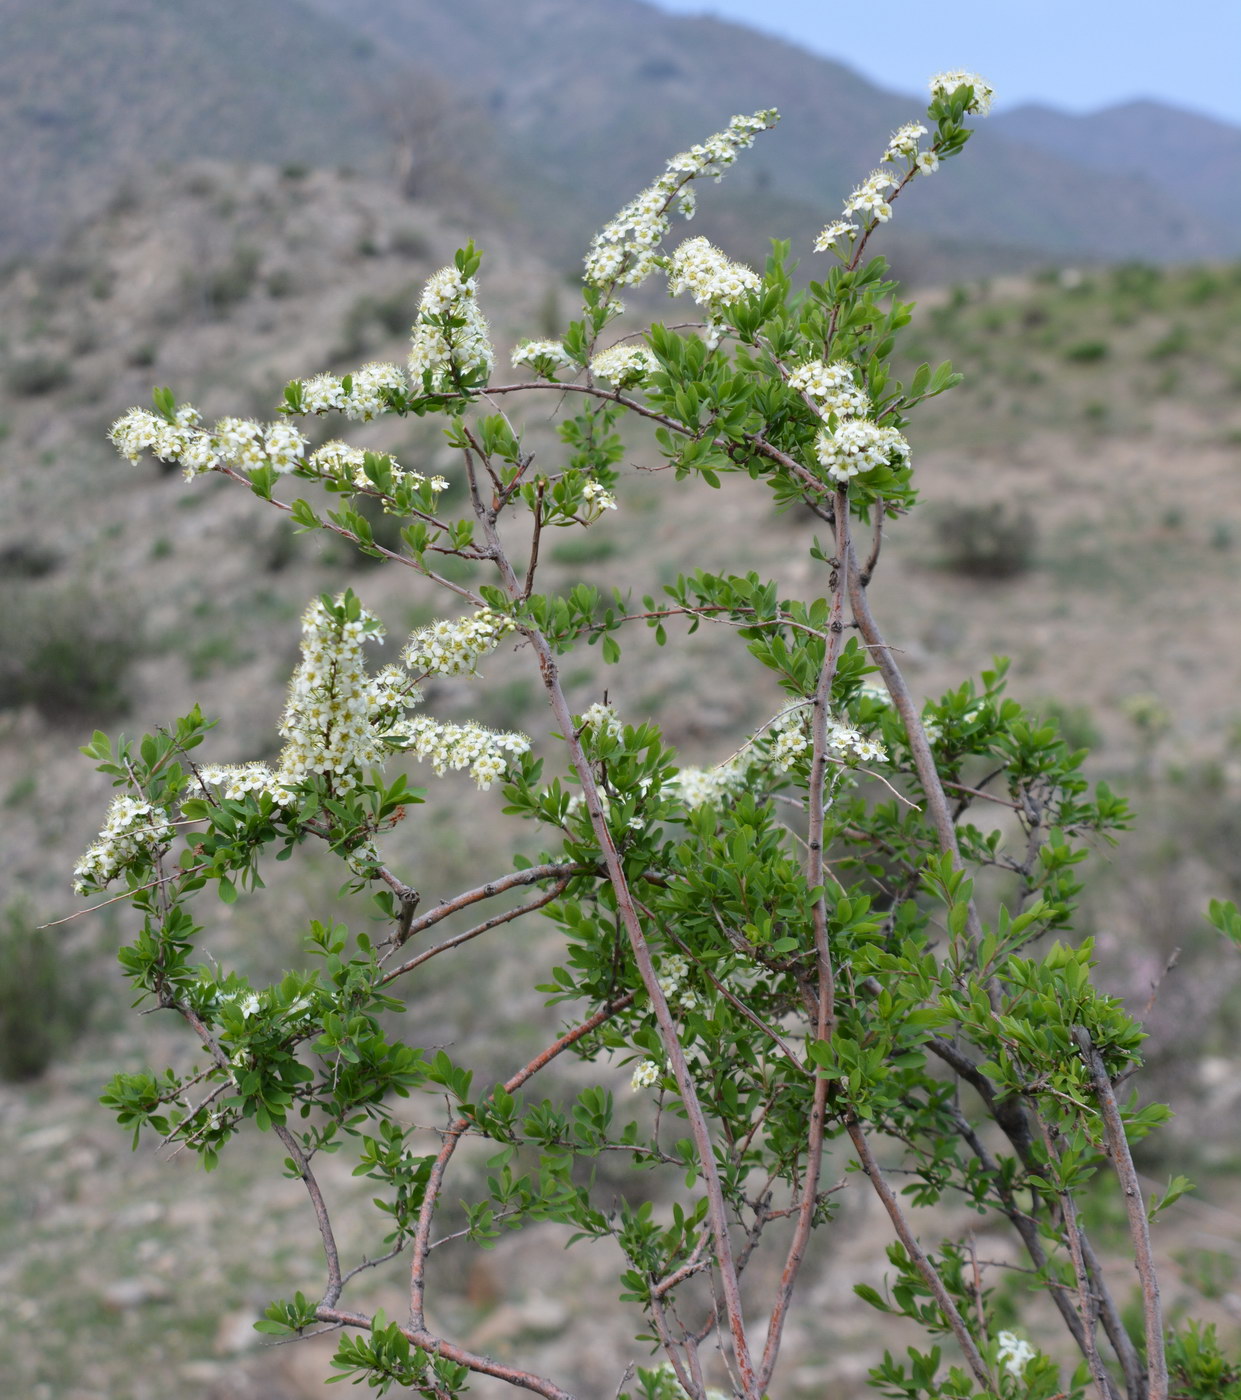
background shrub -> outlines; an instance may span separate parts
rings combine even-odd
[[[944,565],[954,572],[973,578],[998,579],[1014,577],[1026,572],[1033,566],[1037,544],[1037,525],[1029,511],[999,502],[985,504],[953,506],[939,516],[935,527],[945,551]]]
[[[55,930],[37,928],[25,904],[12,903],[0,914],[0,964],[5,969],[0,981],[0,1079],[13,1083],[38,1079],[84,1029],[92,998],[89,980],[83,979],[77,966],[65,959],[61,941]]]
[[[142,651],[138,618],[131,605],[115,597],[101,597],[77,581],[53,591],[36,585],[8,584],[0,587],[0,710],[32,703],[46,718],[59,722],[103,714],[116,716],[128,709],[130,670]]]

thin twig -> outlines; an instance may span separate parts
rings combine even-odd
[[[817,998],[815,1036],[820,1044],[830,1040],[835,1030],[835,972],[830,944],[826,903],[824,846],[827,805],[828,730],[833,685],[843,640],[843,606],[848,587],[850,556],[847,491],[842,486],[835,493],[836,540],[831,582],[832,602],[824,653],[815,692],[811,720],[812,753],[808,792],[809,812],[806,877],[809,887],[820,891],[811,910],[816,959]],[[770,1316],[759,1374],[759,1388],[766,1392],[774,1372],[786,1317],[814,1223],[823,1152],[829,1079],[816,1075],[807,1129],[806,1164],[796,1222]]]
[[[410,1309],[411,1327],[414,1333],[424,1328],[425,1270],[431,1243],[430,1232],[447,1166],[461,1138],[471,1126],[472,1119],[463,1116],[456,1119],[444,1133],[444,1140],[428,1179],[415,1232],[413,1257],[411,1262]],[[630,992],[602,1007],[588,1019],[564,1034],[514,1075],[504,1085],[505,1093],[512,1093],[563,1051],[591,1033],[612,1016],[632,1003],[636,993]]]
[[[897,1235],[956,1338],[971,1371],[985,1394],[995,1394],[997,1387],[960,1313],[933,1264],[922,1249],[907,1220],[896,1197],[891,1190],[871,1152],[860,1122],[851,1113],[846,1122],[846,1129],[858,1155],[862,1167],[889,1216]]]
[[[1060,1203],[1062,1220],[1074,1273],[1079,1315],[1081,1320],[1084,1339],[1084,1352],[1089,1370],[1103,1400],[1109,1400],[1108,1379],[1097,1349],[1096,1334],[1098,1311],[1098,1301],[1093,1293],[1083,1250],[1075,1202],[1070,1188],[1058,1187],[1057,1192]],[[1044,1145],[1050,1162],[1060,1162],[1060,1153],[1051,1129],[1040,1120]]]
[[[1150,1238],[1149,1224],[1138,1177],[1133,1162],[1120,1112],[1106,1067],[1086,1027],[1073,1027],[1072,1035],[1089,1072],[1101,1112],[1108,1153],[1121,1185],[1129,1220],[1129,1229],[1143,1300],[1148,1400],[1168,1400],[1169,1382],[1164,1345],[1163,1322],[1159,1283]]]
[[[445,952],[461,945],[499,926],[519,919],[546,906],[562,894],[570,882],[570,877],[566,877],[536,899],[503,912],[437,944],[386,973],[376,985],[383,986],[404,975],[420,965]]]
[[[551,1400],[576,1400],[571,1394],[546,1378],[511,1367],[447,1341],[421,1326],[399,1329],[411,1343],[430,1354],[466,1367],[474,1372],[492,1376]],[[321,1305],[316,1309],[316,1320],[340,1327],[352,1327],[365,1331],[371,1331],[373,1319],[364,1314],[348,1312]]]

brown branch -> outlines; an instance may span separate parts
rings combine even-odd
[[[464,1366],[478,1373],[492,1376],[551,1400],[574,1400],[573,1396],[550,1380],[503,1364],[442,1339],[421,1326],[410,1326],[399,1329],[411,1343],[430,1354]],[[316,1311],[316,1320],[338,1327],[347,1326],[370,1332],[373,1320],[366,1315],[341,1311],[331,1307],[321,1306]]]
[[[1071,1190],[1063,1187],[1056,1187],[1061,1209],[1061,1216],[1073,1268],[1084,1344],[1083,1350],[1090,1373],[1103,1400],[1109,1400],[1109,1381],[1098,1352],[1096,1338],[1098,1311],[1098,1300],[1092,1291],[1088,1268],[1084,1256],[1076,1206]],[[1059,1162],[1060,1154],[1051,1130],[1040,1120],[1044,1145],[1050,1162]]]
[[[678,434],[691,439],[697,436],[684,423],[623,395],[619,390],[607,391],[590,384],[536,382],[490,387],[488,394],[519,392],[534,390],[552,390],[579,393],[613,402]],[[777,448],[758,433],[745,435],[745,443],[759,454],[774,462],[795,477],[806,487],[819,494],[826,494],[829,488],[816,476],[793,457]],[[711,444],[725,452],[737,447],[738,443],[726,438],[714,437]]]
[[[971,1371],[985,1394],[994,1394],[997,1387],[960,1313],[933,1264],[922,1249],[906,1218],[896,1197],[887,1183],[871,1152],[866,1137],[856,1117],[851,1112],[846,1122],[846,1129],[858,1155],[861,1166],[889,1216],[897,1235],[956,1338]]]
[[[1165,1352],[1160,1287],[1151,1244],[1149,1226],[1139,1181],[1133,1162],[1120,1112],[1106,1067],[1086,1027],[1073,1027],[1072,1035],[1089,1072],[1101,1112],[1107,1151],[1121,1185],[1129,1220],[1129,1229],[1143,1300],[1148,1400],[1168,1400],[1169,1384]]]
[[[546,879],[593,873],[594,867],[563,862],[551,862],[510,873],[467,891],[449,900],[443,900],[418,918],[411,920],[404,942],[433,926],[449,916],[482,900],[491,898],[506,891]]]
[[[834,500],[836,543],[831,583],[832,603],[823,659],[813,700],[811,719],[812,751],[808,791],[809,812],[806,879],[811,889],[821,889],[811,912],[816,956],[817,1000],[815,1034],[819,1043],[830,1040],[835,1028],[835,973],[830,943],[826,902],[824,848],[827,802],[828,728],[833,685],[843,639],[843,605],[848,586],[850,555],[847,489],[839,487]],[[795,1226],[770,1316],[759,1374],[759,1388],[766,1392],[774,1372],[787,1313],[813,1228],[823,1153],[829,1080],[816,1075],[808,1124],[805,1172]]]
[[[325,1306],[332,1307],[338,1299],[343,1285],[338,1250],[327,1206],[308,1160],[294,1137],[285,1126],[272,1121],[273,1131],[293,1160],[313,1206],[325,1255],[328,1274],[328,1281],[323,1300]],[[235,1082],[231,1062],[207,1026],[190,1005],[179,1001],[175,1007],[191,1026],[218,1066]]]
[[[964,869],[955,827],[939,773],[917,709],[890,647],[885,641],[871,611],[865,587],[861,581],[853,548],[849,545],[849,595],[855,621],[869,646],[905,728],[919,779],[924,792],[941,851],[950,854],[957,869]],[[982,939],[982,927],[973,899],[968,904],[966,930],[972,947],[976,948]]]
[[[446,951],[461,945],[495,928],[521,918],[546,906],[562,894],[571,881],[565,879],[535,899],[494,916],[487,920],[426,950],[385,975],[378,984],[382,986]]]
[[[415,1233],[413,1258],[411,1262],[410,1305],[411,1330],[410,1339],[416,1340],[412,1333],[424,1329],[425,1271],[431,1243],[430,1232],[445,1172],[461,1138],[470,1127],[472,1120],[462,1115],[445,1131],[443,1144],[434,1164],[427,1183]],[[630,992],[602,1007],[584,1022],[567,1032],[509,1079],[503,1087],[506,1093],[512,1093],[562,1052],[592,1032],[612,1016],[632,1003],[636,994]]]
[[[477,608],[483,607],[483,599],[471,590],[429,569],[421,562],[397,551],[391,550],[373,541],[365,547],[373,550],[381,557],[411,568],[437,585],[445,588],[470,602]],[[321,520],[320,527],[356,545],[364,543],[353,532],[328,520]],[[224,465],[219,465],[210,470],[235,480],[253,491],[253,484],[245,473]],[[291,513],[292,506],[273,497],[265,497],[266,503],[286,513]],[[439,551],[450,554],[458,554],[457,550],[448,549]]]
[[[659,1036],[673,1073],[702,1174],[726,1314],[745,1400],[760,1400],[746,1334],[737,1273],[732,1253],[725,1202],[711,1136],[668,1004],[663,992],[620,857],[603,814],[598,784],[581,744],[560,679],[558,663],[545,636],[535,627],[522,627],[538,658],[544,685],[574,768],[616,901],[616,907],[656,1021]],[[489,557],[494,561],[509,598],[518,601],[522,587],[502,546],[493,516],[475,499],[475,515],[486,535]]]

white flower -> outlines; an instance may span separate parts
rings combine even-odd
[[[541,374],[554,373],[557,366],[572,364],[570,357],[560,342],[548,340],[530,340],[521,343],[512,351],[511,362],[513,366],[527,365],[533,367]]]
[[[282,474],[294,471],[302,464],[303,455],[307,444],[305,437],[288,423],[278,422],[269,427],[265,438],[264,449],[268,460],[275,471]]]
[[[708,805],[716,805],[745,791],[753,768],[753,762],[739,755],[711,769],[687,767],[680,770],[672,779],[669,785],[689,809]]]
[[[613,494],[596,481],[589,481],[582,487],[582,495],[585,507],[581,517],[584,524],[589,525],[599,519],[605,510],[618,510],[617,502]]]
[[[987,81],[977,74],[962,70],[951,70],[933,76],[929,81],[929,87],[932,97],[950,97],[960,86],[970,86],[973,90],[973,99],[966,111],[985,117],[990,111],[994,95],[994,89]]]
[[[456,388],[456,377],[490,373],[494,360],[487,322],[478,306],[475,278],[464,278],[453,264],[437,271],[426,283],[420,301],[418,319],[412,330],[408,369],[415,393],[423,388],[428,372],[432,392],[453,392]],[[460,325],[445,324],[459,321]]]
[[[839,220],[825,227],[814,244],[815,251],[823,252],[845,237],[851,242],[857,237],[858,229],[856,224],[847,220]]]
[[[931,174],[938,170],[939,164],[939,156],[933,151],[923,151],[916,157],[916,169],[923,174]]]
[[[435,675],[477,674],[477,662],[484,655],[494,650],[505,635],[513,629],[511,620],[488,609],[483,609],[468,617],[450,620],[442,619],[414,632],[405,647],[402,658],[407,668],[416,673]]]
[[[659,1082],[662,1072],[660,1067],[654,1060],[645,1059],[638,1064],[633,1073],[631,1079],[631,1086],[635,1090],[651,1087]]]
[[[821,430],[816,439],[815,448],[817,459],[831,479],[843,484],[856,475],[890,463],[909,461],[909,445],[896,429],[877,425],[871,419],[847,419],[839,423],[834,433],[828,427]]]
[[[173,830],[168,811],[145,800],[128,795],[118,795],[111,801],[100,836],[81,857],[74,869],[74,891],[80,894],[102,888],[134,862],[151,860],[172,840]]]
[[[802,391],[814,400],[825,418],[834,413],[840,418],[866,416],[871,410],[870,398],[855,382],[853,365],[842,360],[827,365],[822,361],[810,361],[799,366],[789,377],[789,387]]]
[[[879,222],[887,222],[892,216],[891,206],[885,199],[886,192],[897,185],[897,180],[886,171],[876,170],[860,185],[854,190],[844,206],[845,215],[860,212]]]
[[[644,347],[636,346],[615,345],[603,351],[592,359],[590,368],[594,377],[612,382],[619,389],[638,384],[658,366],[653,354]]]
[[[920,138],[928,133],[928,128],[918,123],[905,123],[894,133],[882,158],[883,162],[890,162],[902,157],[913,159],[917,156]]]
[[[307,413],[321,414],[330,410],[340,410],[344,407],[345,396],[342,381],[336,376],[324,373],[301,382],[301,399]]]
[[[480,788],[486,791],[508,766],[505,754],[521,755],[529,750],[530,740],[523,734],[490,731],[471,721],[463,725],[439,723],[425,716],[419,716],[384,737],[388,742],[407,748],[420,758],[429,759],[437,775],[468,768]]]
[[[580,723],[583,729],[599,734],[619,739],[623,731],[623,726],[613,707],[608,704],[597,702],[589,707],[580,718]]]
[[[747,293],[757,289],[761,284],[759,276],[744,265],[731,260],[703,236],[684,241],[674,252],[669,273],[669,292],[674,296],[688,291],[699,305],[714,307],[731,305]]]
[[[997,1338],[997,1356],[1000,1363],[1013,1376],[1021,1379],[1028,1363],[1038,1355],[1037,1349],[1028,1341],[1009,1331],[1001,1331]]]
[[[602,288],[617,283],[639,285],[659,264],[656,250],[669,228],[668,208],[675,199],[686,219],[692,217],[695,207],[694,193],[685,187],[696,178],[712,176],[718,181],[742,149],[752,144],[755,134],[774,125],[779,114],[771,109],[748,116],[733,116],[726,130],[672,158],[660,178],[628,203],[594,238],[586,258],[586,281]]]
[[[351,420],[370,421],[388,411],[384,390],[404,392],[405,378],[399,367],[394,364],[381,362],[370,362],[352,375],[350,393],[344,398],[343,411]]]

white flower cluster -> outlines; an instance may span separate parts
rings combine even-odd
[[[200,427],[201,417],[191,404],[179,407],[173,423],[148,410],[133,409],[113,424],[107,435],[122,455],[135,464],[148,449],[160,460],[181,465],[187,480],[222,464],[249,471],[269,464],[277,473],[286,474],[301,468],[307,440],[286,421],[264,425],[252,420],[230,417],[220,419],[210,433]]]
[[[481,657],[494,650],[513,625],[510,619],[485,608],[467,617],[455,619],[441,619],[412,633],[401,657],[409,670],[419,674],[448,676],[477,673],[477,663]]]
[[[699,305],[714,307],[731,305],[748,292],[760,287],[760,277],[743,264],[731,260],[704,237],[685,240],[674,252],[669,271],[669,290],[671,295],[678,295],[688,291]]]
[[[306,412],[313,414],[321,414],[331,411],[343,411],[346,396],[342,380],[336,376],[328,373],[322,373],[300,382],[301,400]]]
[[[619,739],[623,731],[623,726],[613,707],[609,704],[594,702],[581,716],[579,722],[583,729],[598,734]]]
[[[330,775],[339,792],[355,787],[360,766],[383,763],[392,748],[381,735],[394,713],[421,700],[417,693],[407,694],[408,678],[395,666],[386,667],[374,677],[368,676],[362,655],[364,642],[382,637],[382,628],[372,615],[363,609],[357,620],[341,622],[317,599],[303,615],[302,660],[294,673],[279,731],[287,741],[274,770],[261,763],[204,766],[198,773],[203,786],[221,788],[226,799],[237,800],[249,793],[267,793],[278,806],[289,807],[295,802],[294,786],[314,774]]]
[[[593,375],[597,378],[611,382],[618,389],[638,384],[656,368],[657,362],[651,352],[641,346],[627,346],[617,344],[603,351],[592,359],[590,367]]]
[[[343,379],[332,374],[322,373],[300,382],[301,402],[306,413],[320,415],[333,411],[340,412],[353,421],[370,421],[386,413],[388,409],[385,389],[404,394],[407,385],[400,367],[390,362],[373,361],[366,364],[349,376],[349,386],[347,392]]]
[[[688,960],[682,954],[671,954],[661,960],[659,974],[657,978],[658,984],[666,997],[675,997],[679,989],[689,972]]]
[[[1023,1378],[1026,1365],[1039,1354],[1037,1349],[1029,1342],[1010,1331],[1001,1331],[997,1338],[997,1357],[999,1362],[1009,1373],[1019,1379]]]
[[[773,725],[775,735],[769,754],[769,763],[780,772],[787,772],[801,759],[811,752],[809,708],[805,706],[786,711]],[[828,757],[839,763],[858,762],[885,762],[888,756],[882,744],[867,738],[855,727],[839,720],[829,719],[827,730]]]
[[[859,212],[869,219],[879,222],[886,222],[892,218],[892,207],[885,197],[888,191],[896,187],[898,180],[886,171],[876,170],[852,192],[843,209],[845,216]]]
[[[363,654],[364,642],[380,639],[383,630],[374,616],[363,609],[356,620],[341,622],[317,599],[305,612],[302,625],[301,662],[294,673],[279,731],[286,741],[275,776],[276,786],[288,787],[314,774],[333,775],[340,787],[351,787],[360,766],[382,762],[388,752],[373,723],[400,673],[385,672],[373,679],[367,675]]]
[[[561,342],[548,340],[530,340],[521,343],[512,351],[511,362],[514,367],[528,365],[541,373],[554,372],[557,366],[566,366],[572,363],[571,359]]]
[[[410,377],[416,392],[422,387],[425,373],[430,372],[432,391],[451,392],[455,389],[454,375],[471,375],[479,371],[490,373],[494,360],[488,325],[478,306],[475,278],[464,278],[453,264],[436,271],[426,284],[420,300],[418,320],[413,327],[408,365]],[[430,318],[458,320],[463,324],[447,328]]]
[[[351,376],[350,390],[344,402],[343,409],[346,418],[357,421],[369,421],[389,411],[383,391],[390,390],[403,394],[407,388],[405,378],[399,366],[389,362],[369,362]]]
[[[869,413],[871,406],[868,395],[856,385],[853,365],[845,361],[837,361],[830,364],[817,360],[804,363],[791,373],[788,381],[791,388],[802,391],[815,401],[824,418],[833,412],[839,417],[860,417]]]
[[[781,772],[788,772],[799,759],[810,750],[810,742],[801,716],[795,713],[787,716],[775,736],[770,751],[770,760],[772,767]]]
[[[617,282],[637,286],[658,266],[656,250],[670,226],[667,209],[679,194],[682,213],[688,218],[694,213],[694,192],[685,188],[691,180],[709,175],[719,180],[741,150],[751,145],[756,134],[774,125],[779,115],[772,109],[745,116],[734,116],[725,130],[671,159],[660,178],[626,205],[595,237],[585,260],[587,281],[602,288]]]
[[[847,418],[839,423],[834,433],[826,427],[819,432],[815,445],[816,457],[830,478],[840,483],[880,466],[909,461],[910,450],[908,443],[894,427],[877,425],[872,420]]]
[[[820,252],[825,251],[846,237],[851,242],[857,237],[858,229],[856,224],[847,220],[838,220],[825,228],[815,241],[814,250]]]
[[[828,729],[828,750],[840,761],[887,762],[887,754],[883,745],[877,741],[866,738],[856,727],[837,721],[830,721]]]
[[[871,410],[870,399],[854,380],[854,366],[842,360],[829,364],[817,359],[798,366],[789,376],[788,384],[814,400],[821,415],[826,419],[835,414],[837,422],[834,432],[828,422],[818,433],[815,444],[816,457],[831,479],[844,484],[854,476],[880,466],[909,460],[909,445],[895,428],[877,425],[867,415]]]
[[[366,474],[364,465],[365,453],[362,449],[334,440],[323,445],[312,453],[309,459],[309,466],[322,477],[341,482],[349,482],[362,489],[373,488],[373,483]],[[420,472],[400,468],[395,459],[391,459],[394,485],[407,481],[415,487],[423,486],[428,479]],[[450,483],[441,476],[430,477],[431,488],[437,494],[447,489]]]
[[[886,194],[902,182],[883,170],[876,170],[852,192],[843,209],[844,218],[826,226],[813,244],[816,251],[826,251],[847,239],[850,244],[856,239],[860,228],[849,216],[860,213],[869,226],[891,220],[893,210]],[[886,165],[903,159],[910,163],[910,173],[929,175],[939,168],[939,157],[936,150],[920,150],[920,139],[928,134],[928,129],[918,121],[903,124],[894,132],[881,159]],[[989,112],[994,95],[993,87],[977,75],[961,69],[935,75],[930,81],[932,97],[948,97],[961,85],[972,86],[974,97],[966,111],[984,116]]]
[[[270,792],[278,805],[285,806],[290,805],[294,799],[293,794],[285,788],[277,788],[274,774],[268,766],[259,762],[237,765],[205,765],[198,770],[199,778],[204,785],[222,788],[224,797],[228,800],[239,800],[249,793]]]
[[[753,761],[739,755],[714,768],[685,767],[672,778],[670,785],[687,807],[692,808],[718,803],[740,794],[746,790],[753,766]]]
[[[597,481],[589,481],[581,488],[584,507],[580,518],[584,524],[589,525],[598,520],[606,510],[617,510],[618,506],[614,495]]]
[[[920,123],[913,122],[902,125],[891,137],[887,148],[882,158],[883,162],[891,162],[901,158],[912,160],[918,156],[920,138],[928,134],[928,129]]]
[[[950,97],[955,90],[963,85],[973,88],[973,99],[966,111],[982,116],[988,115],[995,95],[993,87],[979,75],[965,70],[951,70],[934,75],[929,81],[929,88],[933,97]]]
[[[641,1061],[635,1069],[631,1077],[631,1085],[634,1090],[638,1090],[651,1087],[658,1083],[662,1075],[662,1070],[658,1063],[648,1058]]]
[[[420,758],[429,759],[436,774],[442,777],[448,770],[457,771],[468,768],[478,786],[485,791],[503,774],[507,765],[505,754],[520,755],[529,750],[530,740],[523,734],[490,731],[475,723],[457,724],[441,724],[425,716],[419,716],[407,722],[401,730],[385,736],[388,741],[406,748]]]
[[[135,465],[144,451],[149,451],[162,461],[185,464],[187,477],[208,469],[218,461],[205,434],[198,431],[202,415],[189,404],[178,407],[173,423],[157,414],[145,409],[132,409],[112,425],[107,435],[119,452]]]
[[[683,1013],[705,1009],[702,997],[694,989],[684,986],[690,970],[689,961],[681,954],[675,953],[664,957],[660,960],[657,982],[667,1001],[675,1005]]]
[[[138,858],[150,859],[172,838],[173,830],[169,815],[165,809],[127,795],[118,795],[112,800],[100,836],[83,855],[74,868],[74,891],[83,895],[93,888],[102,888]]]

